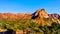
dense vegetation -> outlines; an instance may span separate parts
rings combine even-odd
[[[24,31],[23,32],[23,34],[56,34],[60,34],[60,24],[53,22],[52,22],[51,26],[46,26],[48,25],[43,26],[39,23],[34,22],[34,20],[30,19],[1,19],[0,22],[0,30],[7,29],[7,30],[11,29],[15,31],[20,30]],[[47,20],[48,20],[48,19],[47,18]],[[26,32],[27,33],[25,33],[25,32]]]

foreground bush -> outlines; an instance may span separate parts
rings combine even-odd
[[[22,30],[22,34],[60,34],[60,24],[53,22],[52,22],[51,26],[46,26],[48,25],[43,26],[39,23],[34,22],[32,19],[4,19],[0,20],[0,30],[7,29],[8,31],[11,30],[16,31],[20,30],[20,33]]]

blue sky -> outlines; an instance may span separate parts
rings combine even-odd
[[[60,0],[0,0],[0,13],[10,12],[13,13],[24,13],[28,12],[33,13],[37,10],[43,8],[48,12],[46,13],[56,13],[60,14]]]

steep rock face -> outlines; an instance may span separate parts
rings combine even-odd
[[[60,14],[58,18],[60,21]]]
[[[35,19],[35,20],[37,23],[40,23],[43,27],[44,25],[49,25],[50,27],[51,23],[49,22],[50,19],[49,19],[49,17],[47,13],[44,9],[38,10],[35,13],[32,14],[33,16],[32,17],[33,17],[32,19]],[[44,20],[44,19],[46,19]],[[48,19],[47,19],[48,18]],[[47,21],[48,20],[48,21]]]
[[[36,12],[32,14],[32,19],[35,19],[36,22],[39,23],[44,26],[45,25],[51,26],[51,23],[54,22],[59,23],[60,25],[60,15],[55,13],[56,14],[47,14],[47,12],[43,9],[39,10],[36,11]]]
[[[36,12],[32,14],[33,16],[31,17],[36,18],[36,17],[43,18],[48,18],[49,17],[47,13],[44,9],[40,9],[42,10],[37,10]]]

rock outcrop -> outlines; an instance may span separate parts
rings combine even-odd
[[[49,25],[50,27],[51,23],[51,22],[55,22],[60,24],[60,15],[55,13],[56,14],[47,14],[47,12],[43,9],[39,10],[36,11],[36,12],[32,14],[32,16],[33,14],[32,19],[35,19],[35,21],[42,24],[43,25]]]
[[[39,23],[44,26],[45,25],[49,25],[50,26],[51,25],[48,19],[46,18],[49,18],[48,14],[47,13],[44,9],[40,9],[42,10],[37,10],[36,12],[32,14],[32,16],[33,14],[32,19],[35,19],[36,22]],[[47,19],[47,21],[45,20],[46,19]],[[49,23],[48,24],[48,22],[49,22]]]
[[[43,18],[48,18],[49,17],[47,13],[44,9],[40,9],[42,10],[37,10],[36,12],[32,14],[33,16],[31,17],[36,18],[36,17]]]
[[[52,18],[53,22],[59,23],[60,25],[60,16],[59,18],[60,15],[55,13],[53,14],[49,14],[49,17]]]
[[[49,17],[58,19],[60,15],[55,13],[53,14],[49,14],[48,13]]]

